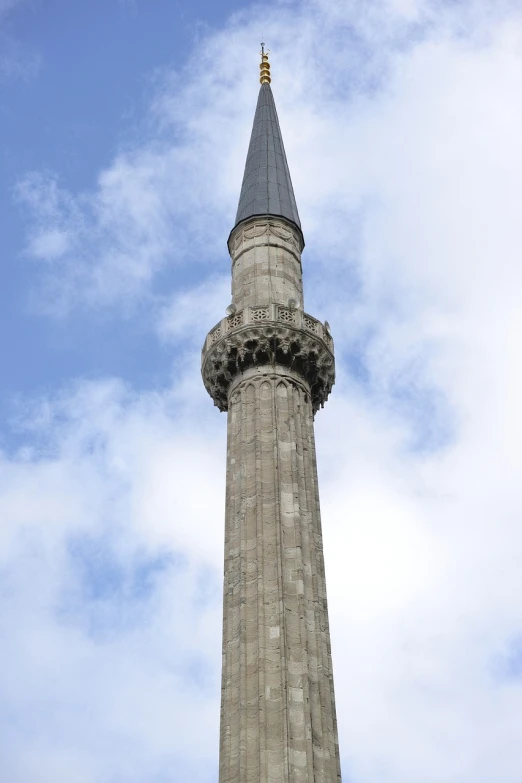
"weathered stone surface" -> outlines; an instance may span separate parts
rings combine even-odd
[[[262,367],[266,365],[286,367],[297,372],[309,385],[314,413],[323,406],[332,388],[335,378],[333,342],[320,323],[303,313],[276,305],[269,307],[246,308],[221,322],[209,334],[203,354],[202,373],[205,387],[221,411],[228,410],[229,389],[235,378],[253,366]],[[256,318],[260,310],[263,318]],[[321,329],[321,337],[317,334]],[[230,327],[231,320],[234,326]]]
[[[230,392],[228,420],[227,485],[225,551],[223,665],[220,766],[220,783],[338,783],[340,775],[316,466],[312,408],[307,384],[267,368],[239,380]]]
[[[235,312],[215,326],[206,338],[202,356],[202,372],[206,388],[220,409],[228,411],[221,731],[220,738],[220,783],[337,783],[341,782],[325,582],[313,422],[314,412],[325,402],[334,381],[333,341],[324,325],[302,311],[301,235],[284,220],[272,217],[248,221],[236,227],[230,237]]]

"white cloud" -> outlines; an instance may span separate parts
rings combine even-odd
[[[30,246],[30,253],[36,258],[40,258],[51,261],[61,257],[68,251],[69,247],[68,238],[66,233],[57,229],[51,229],[39,235],[35,236]]]
[[[226,307],[231,301],[231,287],[230,274],[217,278],[209,278],[197,287],[175,293],[174,297],[160,309],[158,317],[158,332],[163,339],[185,341],[195,340],[200,347],[205,336],[200,332],[202,324],[214,325],[224,316]]]
[[[211,763],[219,707],[215,685],[219,672],[219,628],[222,514],[223,453],[211,435],[214,423],[198,434],[185,432],[182,411],[172,412],[168,393],[136,398],[116,382],[81,384],[64,396],[27,411],[19,426],[28,427],[32,442],[41,445],[29,456],[2,458],[0,494],[2,586],[2,623],[6,637],[1,654],[3,678],[3,714],[11,716],[2,733],[13,738],[3,748],[3,770],[13,783],[30,779],[49,780],[58,773],[90,782],[117,779],[142,780],[145,773],[188,763],[187,779],[196,779]],[[194,724],[204,726],[210,742],[204,750],[194,743]],[[199,491],[204,475],[205,493]]]
[[[522,158],[520,151],[522,57],[519,8],[511,3],[362,3],[320,2],[263,7],[264,31],[273,51],[274,88],[307,242],[304,259],[307,309],[331,320],[336,340],[339,378],[330,402],[316,419],[341,747],[347,777],[358,783],[518,783],[522,761],[518,736],[522,702],[517,646],[521,633],[522,496],[519,451],[522,436],[519,296],[522,274],[519,261]],[[24,416],[37,423],[24,458],[4,460],[2,552],[11,560],[12,637],[5,657],[16,664],[11,700],[22,698],[21,714],[58,703],[45,685],[59,676],[51,664],[68,667],[60,691],[73,724],[66,754],[58,739],[62,727],[51,723],[45,737],[43,775],[81,765],[85,780],[103,783],[106,769],[119,771],[130,742],[137,765],[184,757],[188,779],[213,780],[214,744],[191,745],[184,709],[215,738],[218,694],[219,601],[198,604],[198,577],[206,573],[217,590],[221,553],[224,453],[223,424],[199,384],[196,349],[192,353],[177,357],[176,372],[190,360],[191,370],[173,378],[173,389],[139,398],[116,383],[81,385]],[[112,303],[149,294],[157,271],[166,265],[221,258],[228,272],[225,242],[237,198],[252,115],[258,17],[249,11],[201,43],[182,80],[161,79],[153,107],[153,136],[140,148],[119,156],[100,177],[97,192],[74,195],[58,188],[53,178],[27,180],[21,192],[36,217],[29,242],[52,250],[52,232],[63,233],[74,253],[54,254],[48,267],[54,284],[63,279],[62,307],[80,301]],[[67,546],[72,535],[100,541],[123,568],[122,591],[128,595],[143,560],[181,552],[187,564],[158,570],[158,582],[144,603],[122,601],[124,628],[102,643],[91,638],[89,601],[73,603],[73,622],[55,615],[62,596],[82,588]],[[211,278],[157,302],[150,325],[165,339],[177,340],[198,332],[200,343],[228,302],[227,282],[210,267]],[[214,691],[193,687],[187,697],[180,682],[185,661],[196,656],[211,666]],[[19,653],[27,647],[20,615],[37,636],[34,646],[45,651],[27,689],[23,683],[35,662]],[[30,756],[23,771],[13,746],[12,780],[31,779]],[[103,744],[103,736],[124,738],[112,751]],[[98,731],[83,717],[82,706],[103,727]],[[107,599],[107,616],[114,621],[116,598]]]

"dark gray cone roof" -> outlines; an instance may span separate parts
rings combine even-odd
[[[281,216],[301,227],[274,100],[269,83],[261,84],[247,159],[235,225],[250,217],[258,215],[268,215]]]

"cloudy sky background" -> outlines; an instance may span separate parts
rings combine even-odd
[[[260,4],[126,0],[0,0],[0,207],[2,211],[0,326],[0,783],[216,783],[219,704],[221,590],[226,422],[206,395],[198,372],[204,334],[221,318],[231,295],[226,239],[233,224],[256,99],[260,37],[272,50],[273,87],[307,244],[304,257],[306,311],[330,322],[336,343],[338,382],[316,426],[343,780],[352,783],[520,783],[522,771],[522,590],[521,361],[522,219],[522,7],[507,0],[280,0]]]

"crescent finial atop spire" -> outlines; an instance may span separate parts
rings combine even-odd
[[[261,44],[261,49],[260,80],[261,84],[271,84],[270,68],[270,64],[268,58],[269,50],[265,51],[265,45],[263,41]]]

